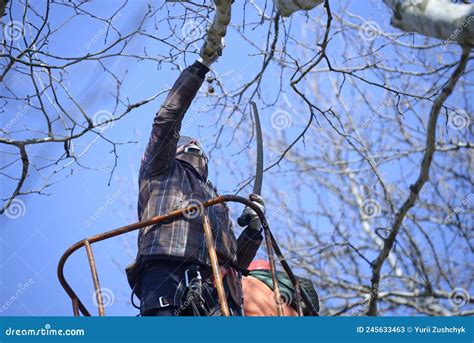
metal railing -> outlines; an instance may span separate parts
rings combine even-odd
[[[144,227],[157,224],[164,221],[175,219],[187,213],[225,202],[237,202],[252,208],[258,215],[262,224],[273,283],[273,289],[278,312],[281,317],[283,314],[283,309],[277,277],[274,253],[275,252],[284,270],[293,284],[295,290],[297,309],[299,316],[303,315],[301,307],[301,299],[312,314],[317,315],[316,310],[307,296],[301,289],[298,279],[296,278],[284,257],[273,235],[263,212],[258,206],[248,199],[234,195],[223,195],[211,199],[199,205],[195,205],[182,209],[172,211],[164,215],[156,216],[144,221],[138,222],[86,238],[74,244],[68,248],[62,256],[58,264],[57,273],[59,281],[70,298],[71,298],[74,316],[82,315],[87,316],[92,316],[83,303],[67,281],[64,275],[64,266],[69,257],[76,251],[82,247],[85,247],[92,276],[97,302],[99,316],[104,316],[105,313],[100,284],[92,248],[92,244],[127,233],[137,230]]]

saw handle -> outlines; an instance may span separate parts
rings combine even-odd
[[[238,219],[237,221],[239,225],[239,226],[244,227],[248,226],[250,223],[251,219],[251,215],[250,215],[247,213],[243,213]],[[260,198],[253,193],[249,195],[249,199],[252,201],[258,201],[258,198]]]

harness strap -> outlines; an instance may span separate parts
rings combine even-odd
[[[216,291],[212,274],[209,270],[202,266],[198,265],[190,265],[185,271],[181,278],[173,296],[166,294],[160,295],[158,299],[158,304],[153,308],[160,309],[168,307],[173,311],[175,316],[179,316],[184,312],[188,313],[191,312],[193,316],[207,316],[220,315],[220,307]],[[227,280],[230,277],[228,268],[220,268],[223,275],[225,295],[227,299],[231,299],[232,305],[239,306],[233,299]],[[233,309],[231,305],[231,313],[238,309]]]

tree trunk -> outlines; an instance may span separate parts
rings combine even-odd
[[[8,2],[8,0],[0,0],[0,20],[2,20],[2,19],[5,14],[6,6]]]
[[[474,5],[470,4],[454,3],[449,0],[383,0],[394,11],[392,19],[392,25],[404,31],[411,32],[416,32],[428,36],[444,40],[448,42],[456,42],[461,45],[466,45],[470,46],[474,45]]]
[[[323,2],[323,0],[274,0],[274,3],[278,10],[281,15],[285,17],[289,16],[295,12],[301,10],[310,10]]]
[[[234,0],[215,0],[215,15],[212,23],[208,28],[206,37],[205,42],[202,47],[200,52],[200,56],[205,60],[210,59],[216,54],[221,55],[223,47],[222,39],[226,34],[228,24],[229,25],[231,17],[231,7]]]

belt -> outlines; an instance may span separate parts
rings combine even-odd
[[[212,271],[209,267],[201,265],[190,265],[182,273],[181,280],[174,294],[162,294],[158,296],[156,308],[173,307],[175,310],[175,315],[181,315],[193,309],[194,315],[211,315],[219,309],[219,303],[216,291],[216,286]],[[225,297],[234,301],[228,304],[234,303],[237,307],[241,307],[241,296],[236,296],[235,288],[240,288],[236,283],[241,281],[235,268],[224,266],[220,266],[219,273],[224,282]],[[196,303],[201,314],[196,314]]]

